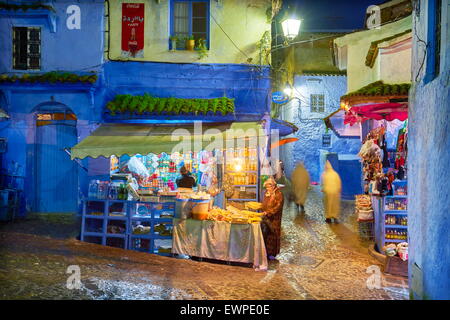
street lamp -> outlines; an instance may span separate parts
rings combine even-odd
[[[282,27],[284,36],[290,41],[291,41],[298,35],[301,23],[301,20],[297,18],[294,14],[288,14],[281,22]]]

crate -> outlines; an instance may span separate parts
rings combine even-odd
[[[388,256],[385,263],[384,269],[384,273],[388,273],[388,274],[401,276],[406,277],[408,277],[408,261],[404,261],[398,257],[396,256],[390,257]]]

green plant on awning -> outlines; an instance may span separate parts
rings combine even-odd
[[[12,75],[4,74],[0,75],[0,82],[13,83],[17,81],[24,83],[33,83],[37,82],[44,83],[89,83],[94,84],[97,80],[97,75],[92,73],[88,74],[81,75],[69,72],[61,72],[54,71],[40,74],[32,74]]]
[[[341,97],[341,100],[345,100],[347,98],[355,96],[386,96],[403,95],[407,96],[411,85],[410,83],[394,84],[386,84],[382,81],[377,81],[361,88],[355,91],[349,93]]]
[[[174,115],[191,113],[196,115],[199,114],[206,114],[210,112],[213,114],[219,113],[223,115],[235,112],[234,98],[232,99],[225,97],[209,99],[188,99],[169,97],[171,98],[159,98],[146,94],[137,96],[127,94],[121,95],[116,95],[114,99],[106,104],[106,108],[111,112],[109,113],[113,116],[119,113],[135,113],[139,114],[148,113],[153,113],[158,114],[165,113]]]

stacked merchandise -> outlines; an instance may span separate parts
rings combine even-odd
[[[357,215],[358,226],[359,230],[359,235],[362,240],[373,240],[374,236],[374,217],[372,205],[371,201],[371,197],[368,195],[355,195],[355,211]]]
[[[358,221],[373,221],[374,217],[373,214],[373,210],[370,195],[366,195],[362,194],[364,195],[356,195],[355,198],[356,198],[355,205],[356,213],[358,217]]]

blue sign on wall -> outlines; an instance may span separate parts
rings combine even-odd
[[[289,98],[287,95],[280,91],[277,91],[272,93],[272,101],[277,104],[282,104],[288,102]]]

